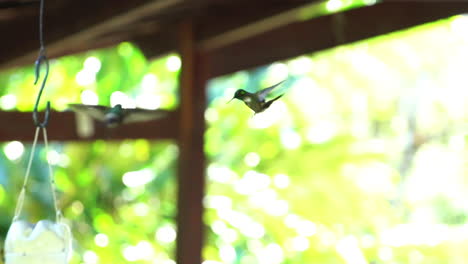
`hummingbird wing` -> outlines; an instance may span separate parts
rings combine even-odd
[[[73,111],[85,114],[99,121],[105,121],[105,115],[109,108],[104,106],[97,105],[93,105],[73,104],[69,104],[69,106]]]
[[[123,109],[123,123],[127,124],[128,123],[139,122],[143,122],[158,119],[166,116],[167,112],[166,111],[158,110],[152,110],[135,108],[133,109]]]
[[[280,82],[271,86],[261,90],[255,93],[260,101],[265,101],[266,98],[271,91],[278,86],[282,84],[285,80],[284,80]]]

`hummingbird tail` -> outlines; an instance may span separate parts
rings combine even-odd
[[[279,99],[284,95],[282,94],[278,96],[273,99],[270,100],[265,103],[264,107],[265,109],[269,107],[273,102]]]
[[[269,101],[275,101],[281,98],[284,94],[282,94],[280,95],[275,98]]]

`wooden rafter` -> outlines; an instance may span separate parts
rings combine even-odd
[[[455,15],[464,13],[468,11],[468,2],[389,2],[347,11],[340,14],[343,21],[342,35],[338,36],[335,31],[336,21],[336,15],[328,15],[305,21],[296,21],[291,24],[291,19],[283,19],[283,25],[273,20],[272,27],[268,28],[263,24],[257,22],[259,28],[254,28],[255,24],[244,26],[247,37],[242,36],[242,31],[234,32],[238,39],[233,38],[229,43],[225,39],[220,43],[219,39],[208,39],[201,42],[205,48],[205,52],[209,55],[213,69],[212,73],[214,77],[290,58],[297,56],[330,48],[339,45],[353,42],[389,33],[445,18]],[[256,34],[251,34],[252,30]]]
[[[85,51],[94,46],[112,45],[129,38],[133,36],[123,36],[117,35],[109,41],[99,39],[105,34],[126,26],[130,26],[134,23],[149,16],[154,16],[164,12],[170,8],[180,4],[184,0],[171,0],[149,1],[140,0],[124,1],[100,1],[85,0],[81,1],[66,1],[69,4],[53,2],[47,10],[44,21],[45,25],[45,37],[50,58]],[[30,40],[37,39],[37,16],[32,16],[16,21],[15,26],[4,23],[0,25],[0,31],[16,37],[7,38],[2,40],[2,48],[10,51],[1,58],[0,68],[5,68],[28,64],[34,61],[37,54],[38,43]],[[159,31],[156,26],[152,32]],[[65,27],[56,25],[66,25]],[[20,34],[13,32],[22,32]]]
[[[101,123],[94,122],[95,134],[88,138],[82,138],[78,136],[76,127],[75,114],[71,112],[51,112],[51,118],[48,127],[48,136],[51,141],[92,141],[100,139],[111,140],[134,139],[143,138],[153,140],[169,139],[174,140],[177,138],[178,128],[178,112],[167,112],[167,116],[158,120],[141,123],[137,123],[129,125],[123,125],[114,129],[107,128]],[[0,119],[3,125],[0,130],[0,141],[11,141],[15,140],[25,142],[32,141],[34,127],[32,119],[32,114],[27,112],[0,112]]]
[[[152,39],[152,36],[161,33],[166,34],[158,44],[145,45],[152,55],[157,56],[178,49],[174,44],[176,38],[172,32],[177,32],[177,25],[182,19],[193,18],[197,25],[199,19],[203,20],[212,13],[242,12],[241,21],[262,15],[269,15],[274,11],[280,11],[312,0],[296,0],[292,1],[274,0],[258,0],[254,2],[245,0],[143,0],[121,1],[103,0],[99,1],[87,0],[76,1],[72,0],[52,0],[46,1],[45,26],[45,40],[47,44],[49,57],[52,58],[115,45],[123,41],[134,41],[141,44],[141,39]],[[10,37],[2,40],[2,51],[0,51],[0,69],[15,67],[32,63],[37,55],[37,42],[31,40],[37,39],[37,11],[33,7],[25,9],[14,9],[0,10],[0,32]],[[2,14],[12,13],[17,14],[10,24],[2,21]],[[250,11],[243,10],[250,6],[255,7]],[[257,14],[250,14],[254,10],[258,10]],[[168,48],[162,49],[157,45],[161,45]],[[162,53],[154,54],[154,50]],[[217,22],[210,25],[216,26]]]

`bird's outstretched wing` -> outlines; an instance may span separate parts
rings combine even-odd
[[[285,80],[284,80],[280,82],[271,86],[261,90],[256,93],[260,101],[265,101],[265,100],[267,96],[273,89],[282,84]]]
[[[69,104],[69,106],[73,111],[81,113],[88,115],[93,118],[100,121],[104,121],[105,119],[105,115],[109,108],[104,106],[97,105],[93,105],[73,104]]]
[[[128,124],[128,123],[139,122],[143,122],[158,119],[166,116],[168,112],[160,110],[156,110],[140,109],[136,108],[134,109],[123,109],[124,113],[123,115],[124,115],[123,123]]]

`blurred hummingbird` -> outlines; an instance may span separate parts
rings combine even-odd
[[[167,114],[163,111],[159,110],[151,110],[135,108],[124,108],[119,103],[112,107],[109,107],[97,105],[69,104],[70,108],[75,112],[84,114],[104,123],[108,127],[113,128],[123,124],[148,121],[164,117]]]
[[[258,113],[262,112],[268,108],[273,102],[277,100],[283,96],[282,94],[266,102],[266,98],[271,91],[278,86],[284,82],[284,79],[283,81],[254,93],[248,92],[242,89],[236,91],[234,96],[228,103],[234,99],[238,99],[244,102],[248,107],[254,111],[254,115]]]

